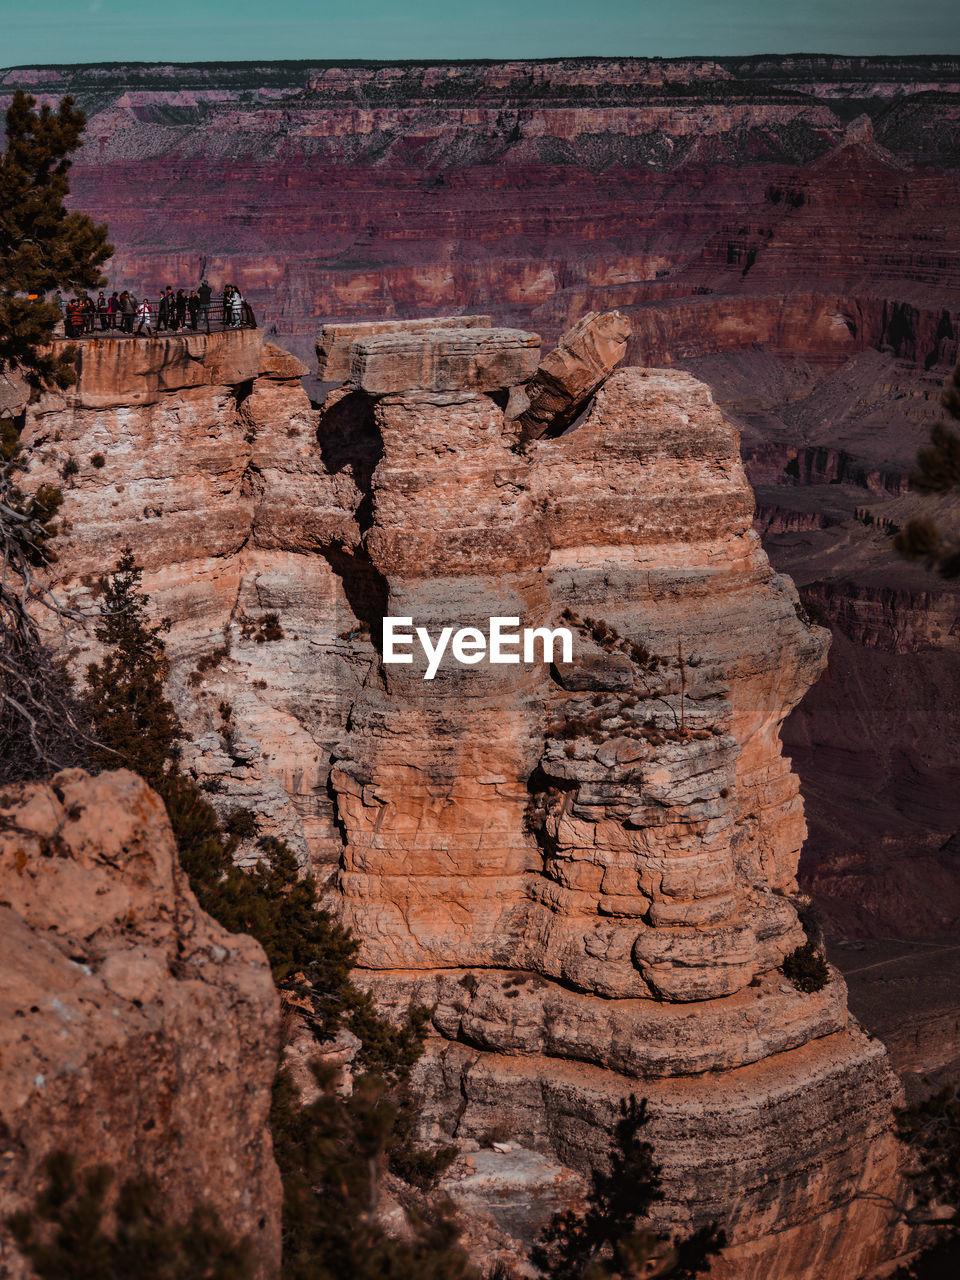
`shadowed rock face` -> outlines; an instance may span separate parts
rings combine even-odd
[[[280,1256],[280,1180],[272,1155],[268,1118],[279,1033],[279,1002],[262,948],[251,938],[226,932],[200,910],[186,883],[162,802],[139,777],[123,770],[93,778],[77,769],[56,775],[50,783],[8,789],[0,799],[0,1126],[3,1155],[0,1186],[4,1215],[32,1206],[44,1178],[43,1162],[53,1150],[71,1151],[82,1168],[106,1164],[118,1183],[145,1175],[154,1181],[161,1211],[184,1222],[201,1202],[211,1206],[225,1231],[251,1239],[260,1258],[259,1276],[275,1276]],[[0,1273],[14,1280],[33,1274],[0,1228]]]
[[[879,1042],[868,1040],[849,1016],[839,974],[814,996],[796,993],[777,968],[803,937],[791,900],[804,825],[796,779],[780,752],[779,725],[824,666],[826,634],[803,619],[792,583],[772,570],[751,526],[753,503],[733,430],[702,383],[680,371],[622,368],[605,382],[584,419],[562,437],[520,445],[519,427],[505,416],[507,381],[498,389],[411,389],[403,370],[437,368],[445,339],[440,331],[407,336],[394,392],[338,391],[321,414],[311,410],[288,357],[264,347],[255,379],[222,385],[219,354],[204,365],[210,382],[159,393],[155,404],[103,408],[85,404],[85,386],[32,408],[25,431],[56,455],[32,471],[35,482],[56,475],[56,456],[106,453],[102,469],[85,462],[64,504],[63,588],[85,598],[84,577],[108,565],[126,541],[141,555],[156,610],[173,618],[171,691],[194,738],[185,766],[220,780],[219,807],[253,806],[319,870],[333,873],[328,896],[358,933],[364,977],[386,1008],[416,999],[435,1007],[432,1036],[418,1074],[427,1132],[469,1138],[495,1129],[580,1171],[603,1152],[625,1095],[647,1095],[665,1180],[664,1222],[678,1228],[717,1219],[733,1240],[719,1275],[738,1280],[847,1280],[898,1249],[880,1199],[900,1195],[888,1118],[898,1090]],[[577,615],[571,663],[464,667],[447,657],[427,684],[422,660],[399,667],[380,661],[378,626],[384,615],[411,616],[431,631],[516,616],[524,626],[560,626],[565,610]],[[496,329],[468,329],[473,351],[539,352]],[[255,623],[268,611],[278,612],[283,639],[257,643]],[[235,733],[228,738],[216,711],[221,700],[232,704]],[[170,513],[145,526],[143,503]],[[143,359],[128,342],[134,384]]]

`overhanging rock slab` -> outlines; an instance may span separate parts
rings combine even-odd
[[[465,315],[461,316],[327,324],[322,326],[316,342],[316,350],[318,362],[317,377],[323,381],[346,381],[350,376],[350,358],[351,346],[355,341],[382,334],[419,333],[439,328],[490,328],[492,323],[490,315]]]
[[[487,392],[510,387],[531,377],[539,363],[540,335],[520,330],[501,328],[441,328],[418,333],[399,333],[379,335],[356,341],[352,348],[350,378],[352,389],[376,395],[418,390],[442,392],[460,390]]]

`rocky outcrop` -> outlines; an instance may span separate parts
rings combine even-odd
[[[421,390],[430,392],[495,391],[526,381],[537,367],[540,345],[539,335],[510,329],[446,328],[408,331],[405,327],[392,334],[382,334],[358,340],[351,346],[350,384],[353,390],[376,396],[404,390]]]
[[[119,1182],[144,1175],[153,1181],[162,1214],[184,1221],[198,1204],[209,1204],[226,1232],[253,1241],[262,1278],[277,1274],[280,1250],[280,1178],[272,1154],[268,1117],[279,1035],[279,1004],[264,953],[249,936],[227,933],[200,910],[181,870],[163,803],[137,776],[123,770],[93,778],[78,770],[58,774],[48,783],[8,789],[0,799],[0,1013],[0,1198],[5,1216],[32,1205],[44,1178],[44,1159],[54,1150],[71,1152],[82,1168],[104,1163]],[[12,1280],[31,1274],[0,1225],[0,1272]]]
[[[316,341],[317,376],[320,381],[346,382],[350,377],[352,344],[358,340],[380,335],[421,332],[438,328],[490,328],[490,316],[475,316],[435,317],[416,320],[392,321],[387,320],[352,323],[324,324]]]
[[[434,1134],[468,1139],[495,1129],[582,1169],[603,1145],[623,1095],[642,1091],[658,1117],[654,1138],[667,1170],[663,1221],[691,1225],[723,1219],[733,1241],[718,1275],[848,1278],[896,1248],[886,1209],[864,1219],[859,1197],[897,1194],[895,1149],[886,1129],[897,1088],[882,1051],[851,1022],[837,974],[819,996],[800,996],[785,984],[776,966],[803,939],[791,902],[803,826],[795,778],[779,753],[778,725],[823,665],[825,633],[801,621],[792,586],[772,572],[750,527],[752,504],[731,431],[701,385],[683,375],[632,369],[611,376],[577,430],[517,456],[497,404],[475,392],[400,391],[379,397],[374,412],[385,452],[373,475],[374,519],[365,543],[386,590],[385,612],[414,617],[432,633],[453,620],[482,627],[487,616],[519,616],[532,625],[556,626],[568,610],[593,618],[570,668],[464,666],[445,660],[427,687],[421,662],[382,670],[357,696],[331,777],[345,839],[339,886],[344,916],[356,930],[369,985],[385,1003],[429,1002],[439,1034],[418,1076]]]
[[[648,1096],[666,1185],[661,1222],[679,1230],[716,1218],[732,1238],[721,1277],[847,1280],[900,1247],[886,1204],[900,1194],[889,1116],[898,1089],[880,1046],[850,1020],[839,974],[818,994],[799,995],[777,966],[804,939],[791,899],[804,826],[796,779],[780,752],[779,724],[824,665],[825,632],[805,621],[791,582],[773,572],[750,525],[754,502],[739,459],[737,435],[700,382],[682,371],[618,369],[573,431],[517,449],[517,429],[503,412],[520,361],[531,375],[540,357],[530,335],[476,328],[358,338],[353,353],[373,349],[378,380],[335,392],[322,414],[311,409],[287,357],[264,347],[253,379],[234,386],[213,381],[224,363],[208,364],[207,383],[166,392],[138,409],[87,407],[83,389],[36,405],[25,430],[55,457],[103,450],[104,466],[85,465],[66,495],[62,564],[79,601],[89,579],[128,540],[144,561],[155,609],[171,617],[172,692],[193,737],[184,765],[217,784],[216,805],[261,808],[327,882],[328,897],[359,937],[364,979],[387,1009],[419,999],[434,1009],[432,1035],[418,1074],[426,1135],[470,1142],[497,1130],[519,1147],[582,1172],[605,1151],[620,1101],[631,1092]],[[409,665],[383,664],[379,627],[384,615],[411,616],[431,631],[516,616],[527,627],[569,625],[575,640],[570,662],[464,666],[447,655],[428,683],[421,656]],[[141,505],[154,484],[178,528],[137,525]],[[32,468],[36,482],[56,472],[50,460]]]
[[[556,433],[568,426],[585,407],[589,399],[624,356],[631,323],[616,311],[601,316],[590,312],[562,338],[560,344],[543,359],[534,376],[524,387],[518,413],[508,411],[508,417],[515,417],[525,439],[538,439],[549,429]]]

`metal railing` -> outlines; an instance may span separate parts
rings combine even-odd
[[[149,322],[141,322],[139,315],[125,316],[120,312],[85,314],[82,325],[78,328],[71,320],[69,310],[65,311],[62,323],[57,326],[56,337],[72,341],[81,341],[94,338],[106,339],[135,336],[146,337],[167,337],[203,333],[226,332],[239,329],[252,329],[257,327],[255,312],[246,300],[241,307],[239,323],[234,322],[232,308],[224,306],[222,300],[215,300],[206,308],[200,307],[195,323],[188,310],[184,323],[166,321],[162,327],[159,323],[158,308],[151,302],[151,316]]]

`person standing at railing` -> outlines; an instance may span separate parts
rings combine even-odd
[[[113,291],[107,303],[108,317],[109,325],[110,329],[117,329],[119,320],[120,306],[117,292]]]
[[[105,331],[109,328],[108,305],[104,292],[100,290],[96,304],[97,316],[99,320],[101,331]]]
[[[239,289],[235,288],[231,296],[230,303],[230,324],[232,328],[241,328],[243,309],[243,299]]]
[[[203,279],[197,292],[199,304],[199,318],[205,322],[206,332],[210,334],[210,311],[212,295],[212,290],[207,280]]]
[[[135,300],[130,292],[125,290],[121,295],[119,299],[122,331],[132,335],[136,308]]]
[[[153,314],[148,298],[145,296],[137,311],[138,324],[135,336],[139,336],[145,327],[147,331],[147,336],[153,336],[152,322]]]
[[[196,290],[192,290],[186,304],[190,319],[190,326],[192,331],[197,331],[198,325],[198,319],[201,308],[200,298]]]
[[[82,336],[84,323],[83,307],[78,298],[73,298],[66,304],[65,317],[65,330],[67,338],[72,339]]]
[[[83,317],[83,330],[85,334],[91,334],[94,332],[96,319],[96,307],[93,301],[89,296],[85,294],[82,301]]]
[[[158,302],[157,315],[157,332],[164,330],[168,327],[169,319],[169,308],[166,294],[162,291]]]
[[[182,289],[178,289],[173,304],[177,327],[181,329],[186,327],[187,305],[187,297]]]
[[[168,285],[164,297],[166,307],[167,325],[171,330],[176,331],[178,324],[175,302],[175,296],[172,287]]]
[[[230,301],[232,296],[233,288],[232,284],[226,284],[223,292],[221,301],[222,309],[222,326],[225,330],[228,327],[230,315]]]

